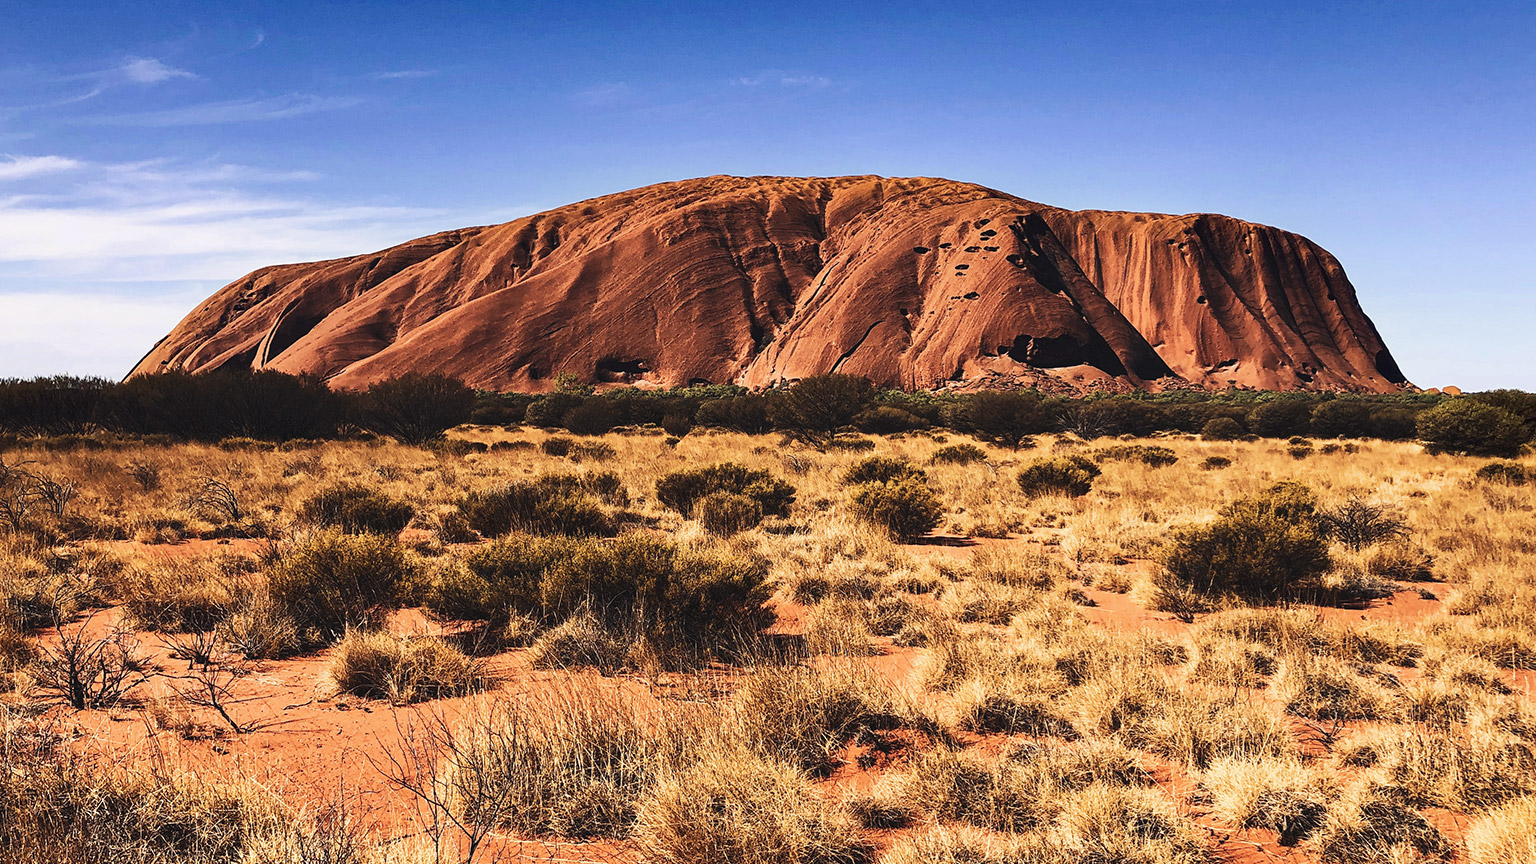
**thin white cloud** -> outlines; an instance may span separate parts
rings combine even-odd
[[[37,156],[38,157],[14,156],[0,157],[0,181],[22,179],[74,170],[82,166],[80,161],[55,155]]]
[[[155,84],[179,78],[194,79],[198,77],[194,73],[169,66],[157,58],[139,58],[131,57],[116,70],[128,81],[139,84]]]
[[[595,106],[608,105],[620,102],[626,99],[631,93],[631,87],[625,82],[611,82],[601,84],[578,91],[574,96],[580,101],[586,104]]]
[[[438,70],[424,69],[406,69],[404,70],[391,71],[380,73],[376,77],[380,80],[417,79],[425,78],[434,76],[438,74]]]
[[[288,94],[277,97],[242,99],[202,103],[170,109],[82,118],[76,122],[92,125],[154,127],[169,127],[230,124],[285,119],[353,107],[362,103],[361,99],[349,97],[327,97],[308,94]]]
[[[788,73],[777,70],[767,70],[756,75],[732,79],[731,84],[748,87],[773,86],[819,89],[832,85],[832,79],[822,75]]]
[[[202,299],[200,292],[142,297],[125,296],[106,293],[78,293],[51,292],[0,293],[0,365],[0,376],[27,377],[60,374],[93,375],[115,378],[125,375],[133,363]]]
[[[435,211],[399,207],[334,204],[278,192],[276,185],[317,179],[311,172],[267,172],[243,166],[161,160],[127,164],[100,164],[50,157],[73,166],[69,174],[59,174],[45,191],[0,198],[0,285],[62,280],[78,282],[212,280],[225,283],[256,267],[283,262],[326,258],[369,251],[442,228]]]

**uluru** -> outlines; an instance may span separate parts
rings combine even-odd
[[[407,372],[445,372],[483,390],[549,390],[557,373],[573,373],[586,381],[664,387],[708,382],[766,387],[825,372],[851,373],[904,389],[1035,386],[1060,392],[1198,387],[1390,392],[1407,384],[1335,257],[1303,236],[1223,216],[1064,210],[970,183],[928,178],[810,178],[717,176],[655,185],[585,201],[493,226],[451,230],[352,258],[261,268],[224,287],[193,310],[138,363],[131,374],[249,368],[320,375],[337,387],[354,388]]]

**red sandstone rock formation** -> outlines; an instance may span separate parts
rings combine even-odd
[[[483,389],[537,391],[565,371],[596,381],[672,386],[703,382],[764,386],[828,371],[865,375],[878,383],[914,388],[1036,385],[1056,389],[1192,386],[1390,391],[1404,380],[1334,256],[1298,235],[1221,216],[1059,210],[976,185],[937,179],[710,177],[625,191],[495,226],[449,231],[355,258],[264,268],[235,281],[198,306],[138,364],[133,373],[249,367],[319,374],[346,388],[411,371],[445,372]]]

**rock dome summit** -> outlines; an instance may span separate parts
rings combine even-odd
[[[664,387],[706,382],[765,387],[824,372],[852,373],[905,389],[1037,386],[1052,391],[1246,387],[1279,390],[1391,391],[1407,384],[1336,258],[1303,236],[1223,216],[1064,210],[970,183],[924,178],[806,178],[718,176],[655,185],[584,201],[494,226],[447,231],[353,258],[265,267],[234,281],[200,304],[148,353],[130,374],[252,368],[321,375],[337,387],[354,388],[407,372],[442,372],[487,390],[545,391],[562,371],[590,381]]]

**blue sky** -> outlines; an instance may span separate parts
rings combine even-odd
[[[1407,375],[1421,386],[1536,387],[1536,3],[1345,2],[1270,4],[1229,2],[1007,3],[358,3],[290,2],[0,3],[0,362],[0,376],[70,372],[119,376],[200,298],[258,265],[361,253],[442,229],[493,222],[648,183],[712,174],[945,176],[1065,207],[1224,213],[1304,233],[1338,256]]]

